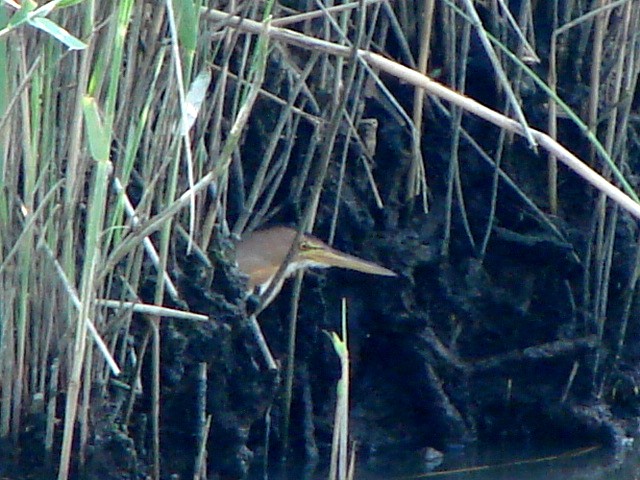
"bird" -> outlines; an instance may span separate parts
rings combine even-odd
[[[295,229],[283,226],[277,226],[251,232],[236,245],[236,259],[239,270],[248,277],[247,287],[249,294],[257,289],[261,296],[270,289],[269,297],[261,300],[264,309],[279,293],[286,279],[300,270],[311,268],[322,268],[337,267],[371,274],[392,277],[398,275],[394,272],[377,264],[337,250],[333,248],[314,236],[307,234],[302,235],[296,251],[292,252],[291,258],[277,284],[271,290],[269,287],[283,263],[287,258],[297,234]]]

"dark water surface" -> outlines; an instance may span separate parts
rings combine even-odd
[[[455,453],[446,454],[440,466],[433,468],[415,461],[396,464],[392,461],[374,464],[362,462],[356,469],[355,480],[400,480],[425,479],[452,480],[456,479],[475,480],[627,480],[640,479],[640,449],[636,447],[621,455],[615,455],[608,449],[596,447],[566,450],[557,447],[541,448],[520,448],[516,445],[470,449]],[[321,469],[311,472],[305,472],[300,467],[285,471],[271,471],[267,478],[271,480],[319,480],[328,478],[328,471]],[[261,480],[265,478],[261,473],[256,472],[250,480]]]

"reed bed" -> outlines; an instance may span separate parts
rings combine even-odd
[[[318,217],[329,168],[336,165],[340,175],[330,212],[331,239],[337,229],[346,174],[364,179],[374,209],[402,205],[429,211],[430,174],[443,181],[447,225],[441,251],[448,256],[454,216],[462,218],[466,238],[479,259],[485,256],[500,199],[499,186],[506,183],[554,228],[544,211],[561,217],[564,211],[560,161],[595,188],[589,248],[579,302],[604,342],[616,232],[627,214],[640,219],[640,205],[630,178],[629,140],[634,118],[632,98],[637,86],[640,7],[636,1],[603,1],[589,9],[584,2],[520,2],[519,12],[510,12],[506,2],[439,1],[265,2],[168,0],[160,3],[138,2],[54,1],[44,5],[6,0],[0,10],[0,370],[0,437],[16,446],[37,413],[44,419],[44,449],[49,467],[62,480],[83,467],[92,437],[92,400],[111,396],[120,378],[131,396],[122,427],[127,429],[143,364],[150,365],[149,458],[153,478],[161,478],[161,332],[163,319],[188,315],[191,321],[203,321],[197,312],[176,311],[165,306],[184,303],[172,276],[177,237],[188,239],[189,248],[207,252],[215,233],[237,237],[280,216],[284,193],[302,230],[311,231]],[[376,157],[376,133],[364,135],[369,98],[379,102],[409,140],[396,171],[401,188],[381,190],[374,166],[397,159]],[[488,220],[480,232],[469,221],[463,145],[476,149],[494,170]],[[528,186],[510,178],[521,166],[505,160],[518,136],[549,159],[538,167],[547,181],[547,199],[531,195]],[[471,55],[488,58],[499,96],[489,108],[467,95]],[[421,140],[432,128],[433,111],[449,122],[448,162],[444,171],[435,171]],[[636,267],[626,282],[622,321],[617,323],[614,346],[618,360],[623,356],[640,269]],[[297,304],[293,301],[285,383],[285,440],[293,385]],[[464,127],[470,115],[501,128],[489,154]],[[212,412],[200,411],[202,429],[194,479],[206,477],[206,441]],[[548,101],[545,121],[532,124],[524,107],[533,88]],[[601,394],[607,379],[604,362],[598,359],[591,365],[594,391]],[[577,82],[589,72],[585,99],[562,98],[572,81]],[[539,31],[548,31],[549,53],[543,69],[536,55]],[[583,139],[562,138],[558,124],[567,117]],[[144,279],[155,278],[153,296],[141,302]],[[399,85],[411,86],[413,99],[398,98]],[[145,333],[142,340],[131,332],[143,320]],[[347,437],[342,432],[340,452],[346,456]],[[271,108],[269,123],[259,119]],[[636,248],[635,265],[640,265],[640,247]],[[343,458],[339,477],[346,477]]]

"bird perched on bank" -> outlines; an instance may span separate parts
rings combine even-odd
[[[249,276],[248,287],[249,291],[253,291],[257,286],[259,295],[264,294],[269,288],[270,284],[285,261],[291,249],[296,236],[296,230],[288,227],[279,226],[253,232],[248,235],[237,244],[236,251],[236,258],[240,271]],[[395,272],[373,263],[334,249],[320,240],[310,235],[303,234],[297,246],[279,281],[271,290],[269,297],[263,300],[263,306],[268,305],[280,291],[285,280],[300,270],[308,268],[320,268],[337,267],[376,275],[389,276],[396,276]]]

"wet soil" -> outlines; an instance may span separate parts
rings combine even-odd
[[[309,461],[326,460],[330,447],[339,363],[325,331],[340,331],[341,298],[348,302],[350,356],[352,361],[351,433],[361,458],[374,463],[408,455],[423,456],[425,451],[455,451],[478,442],[556,443],[570,448],[597,444],[620,451],[637,431],[637,374],[631,353],[615,360],[612,339],[598,337],[598,324],[579,307],[588,232],[580,226],[535,214],[502,186],[503,201],[492,224],[486,255],[478,256],[455,215],[447,255],[443,251],[445,217],[435,162],[430,212],[422,214],[404,205],[387,205],[383,212],[372,207],[367,189],[356,180],[347,182],[345,196],[350,200],[341,211],[336,247],[395,269],[398,278],[381,278],[337,269],[306,275],[300,301],[288,456]],[[254,299],[244,300],[244,280],[235,268],[233,242],[219,234],[209,252],[214,268],[192,255],[178,254],[174,274],[179,280],[180,291],[188,309],[209,315],[209,323],[162,321],[162,371],[161,438],[163,471],[189,477],[196,456],[202,420],[198,405],[212,418],[207,445],[209,471],[226,478],[241,478],[267,458],[274,462],[284,453],[283,374],[286,363],[292,281],[288,282],[276,301],[259,316],[259,323],[279,368],[270,370],[250,326],[248,313],[255,307]],[[149,446],[142,449],[145,427],[138,421],[131,424],[128,438],[110,431],[99,441],[90,471],[99,471],[100,464],[130,465],[130,476],[149,460]],[[476,237],[483,230],[488,193],[482,186],[466,191],[477,197],[470,207]],[[619,257],[610,284],[623,283],[629,274],[631,258]],[[316,235],[326,238],[330,210],[321,208]],[[136,418],[144,417],[150,406],[143,397],[136,403]],[[390,193],[395,185],[379,174],[380,189]],[[476,177],[490,175],[486,165],[477,163]],[[625,294],[621,289],[610,292],[613,306]],[[143,390],[149,390],[150,372],[145,372]],[[201,364],[206,365],[206,380],[199,379]],[[628,339],[629,352],[637,351],[633,338]],[[294,217],[284,217],[276,222],[293,224]],[[121,471],[111,477],[100,474],[96,478],[123,478]]]

